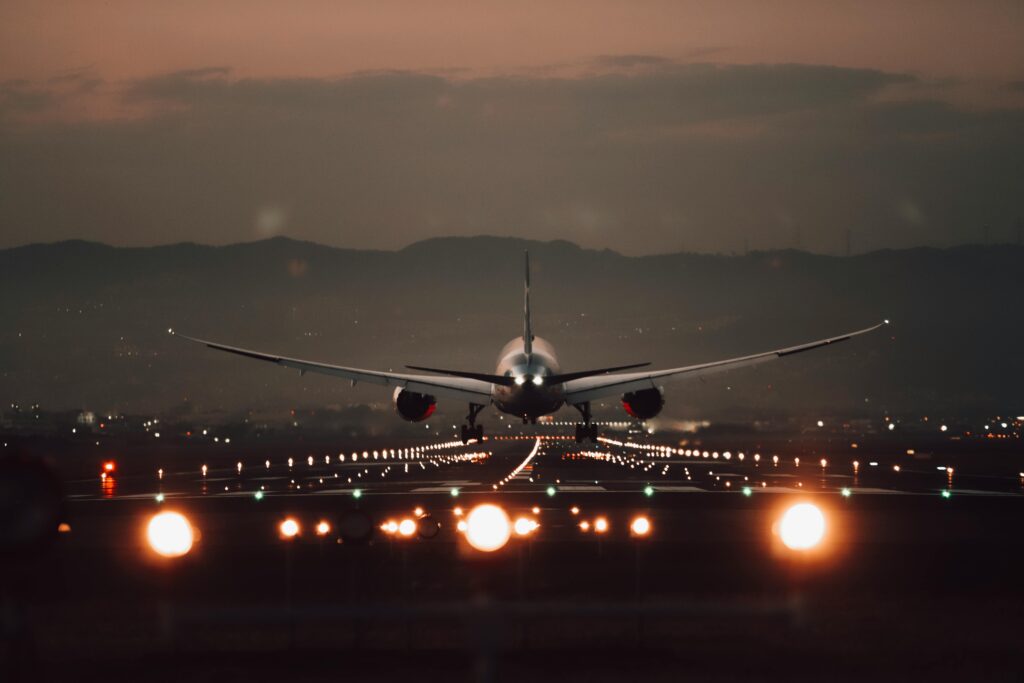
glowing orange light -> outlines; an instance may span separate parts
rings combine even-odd
[[[594,528],[595,532],[600,533],[604,533],[608,531],[609,525],[607,519],[603,517],[599,517],[594,520]]]
[[[468,525],[465,520],[459,520],[456,526],[457,530],[458,531],[463,533],[467,531]]]
[[[414,516],[418,517],[422,517],[424,514],[424,509],[421,507],[417,506],[414,510]]]
[[[325,520],[321,520],[317,525],[315,529],[315,533],[319,536],[324,536],[330,533],[331,527],[329,523]]]
[[[57,529],[59,533],[71,533],[71,527],[67,522],[63,522],[58,525],[58,529]]]
[[[513,529],[516,535],[520,536],[524,536],[528,535],[538,528],[538,523],[534,520],[527,517],[518,517],[513,524]]]
[[[462,508],[457,506],[453,510],[453,514],[456,516],[462,516],[463,512]]]
[[[818,507],[810,503],[799,503],[788,508],[778,524],[778,533],[784,545],[793,550],[808,550],[818,545],[823,538],[826,530],[826,523],[824,515]]]
[[[157,514],[152,517],[147,527],[147,540],[152,550],[163,557],[171,558],[183,556],[191,550],[194,540],[194,533],[191,525],[185,516],[177,512],[166,511]]]
[[[116,463],[112,461],[108,461],[103,464],[103,470],[108,473],[114,472],[116,468]]]
[[[414,520],[408,518],[401,520],[396,529],[400,535],[407,538],[415,534],[417,526]]]
[[[631,532],[634,536],[641,537],[648,535],[651,530],[651,524],[649,519],[644,516],[638,516],[632,520],[630,527]]]
[[[476,549],[485,552],[492,552],[500,549],[508,542],[512,531],[512,526],[507,514],[501,507],[491,504],[481,504],[472,509],[467,517],[466,538],[470,545]]]
[[[286,539],[291,539],[297,536],[300,532],[300,527],[297,521],[292,518],[288,518],[280,523],[279,529],[281,536]]]
[[[583,520],[578,525],[581,531],[586,532],[590,530],[590,524],[587,520]]]

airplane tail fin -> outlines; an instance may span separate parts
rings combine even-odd
[[[524,330],[523,334],[524,344],[524,350],[527,355],[532,354],[532,343],[534,338],[531,327],[530,298],[530,270],[529,253],[527,249],[525,253],[524,295]]]

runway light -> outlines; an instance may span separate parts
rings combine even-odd
[[[288,518],[281,522],[279,529],[281,537],[285,539],[291,539],[296,537],[300,532],[300,527],[297,521],[292,518]]]
[[[456,528],[458,532],[465,533],[468,527],[467,523],[464,519],[460,519],[457,523]]]
[[[574,515],[578,515],[580,511],[579,507],[575,506],[573,506],[570,510],[571,514]]]
[[[263,491],[256,491],[254,494],[254,500],[259,501],[263,499],[264,495]]]
[[[408,538],[415,534],[416,530],[416,521],[405,517],[398,525],[398,533],[402,536]]]
[[[108,473],[113,473],[116,468],[116,463],[112,461],[108,461],[103,464],[103,470]]]
[[[450,495],[457,498],[459,495],[459,490],[457,487],[453,487],[450,491]]]
[[[547,496],[551,497],[555,496],[556,492],[556,488],[553,486],[548,486],[546,490]]]
[[[357,499],[361,498],[362,494],[362,493],[361,489],[354,489],[352,492],[352,496],[356,499]]]
[[[749,497],[752,495],[752,491],[751,487],[747,486],[742,487],[742,492],[744,496]]]
[[[586,532],[590,531],[590,523],[586,520],[584,520],[579,523],[579,527],[581,531]]]
[[[155,497],[155,501],[158,503],[163,503],[165,499],[164,493],[160,492],[162,493],[158,493]]]
[[[147,540],[152,550],[163,557],[171,558],[183,556],[191,550],[194,540],[194,532],[188,520],[181,513],[168,511],[153,516],[147,527]]]
[[[540,514],[540,508],[537,506],[533,506],[532,510],[531,510],[533,514],[537,515]],[[1024,476],[1024,474],[1021,475]]]
[[[422,517],[424,514],[424,509],[421,507],[417,506],[414,510],[414,516],[417,517]]]
[[[646,485],[643,491],[645,496],[649,497],[653,496],[654,492],[654,488],[652,486],[648,485]]]
[[[518,517],[513,524],[513,529],[516,535],[520,536],[524,536],[528,535],[538,528],[538,524],[535,520],[525,517]]]
[[[321,536],[325,536],[330,533],[331,527],[329,523],[325,520],[321,520],[317,525],[315,529],[316,535]]]
[[[949,499],[951,496],[951,492],[947,489],[948,490],[944,490],[941,492],[941,496],[945,499]]]
[[[482,504],[474,508],[467,517],[466,538],[470,545],[476,549],[485,552],[491,552],[501,549],[507,542],[512,532],[511,523],[507,514],[502,508],[492,504]]]
[[[818,545],[824,537],[826,525],[824,516],[818,507],[810,503],[799,503],[790,507],[781,518],[778,529],[780,537],[784,545],[790,549],[800,551],[812,549]]]
[[[636,537],[643,537],[649,534],[651,530],[651,524],[648,518],[644,516],[638,516],[631,521],[630,528],[631,534]]]
[[[594,520],[594,529],[596,533],[604,533],[608,531],[609,525],[607,519],[603,517],[599,517]]]
[[[851,493],[851,489],[847,488],[843,488],[841,491],[841,495],[844,497],[850,497],[852,492]]]
[[[453,509],[453,514],[456,516],[461,516],[463,515],[463,511],[461,507],[457,506]]]

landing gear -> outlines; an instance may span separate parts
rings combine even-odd
[[[461,426],[461,440],[463,444],[468,443],[469,440],[474,439],[479,442],[483,440],[483,426],[476,424],[476,418],[479,413],[486,406],[472,403],[469,406],[469,412],[466,417],[467,423]]]
[[[579,403],[572,405],[580,412],[584,423],[576,425],[576,430],[575,437],[577,443],[581,443],[589,439],[589,440],[596,443],[598,436],[597,425],[591,423],[591,417],[590,402]]]

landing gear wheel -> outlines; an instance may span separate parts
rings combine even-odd
[[[481,443],[483,439],[483,429],[482,425],[470,425],[464,424],[461,428],[461,440],[464,445],[473,439]]]
[[[597,442],[598,434],[597,425],[591,424],[578,424],[576,426],[576,431],[575,438],[577,443],[582,443],[588,439],[593,442]]]

